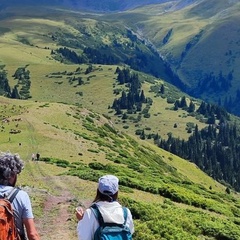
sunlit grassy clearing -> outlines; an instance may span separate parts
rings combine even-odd
[[[106,162],[106,153],[104,149],[99,150],[98,144],[93,141],[86,140],[75,133],[87,134],[94,139],[94,132],[89,132],[82,126],[84,118],[89,114],[87,110],[81,109],[77,110],[77,107],[72,107],[76,110],[73,111],[71,106],[52,103],[39,103],[37,102],[28,106],[27,111],[21,115],[22,120],[19,125],[19,129],[23,132],[15,135],[6,134],[8,129],[1,134],[5,140],[1,145],[2,150],[6,149],[13,152],[17,152],[26,160],[31,159],[31,154],[34,153],[39,152],[42,157],[50,157],[67,160],[71,162],[84,162],[99,161]],[[10,121],[10,125],[8,128],[14,127],[14,123]],[[102,119],[100,124],[104,124],[107,120]],[[12,140],[8,141],[8,136],[10,136]],[[97,152],[89,151],[92,149],[96,150]],[[26,105],[29,101],[25,101]]]

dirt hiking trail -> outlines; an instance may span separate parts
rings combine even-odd
[[[27,169],[23,170],[32,178],[33,185],[29,186],[24,186],[23,190],[27,191],[31,199],[37,229],[39,233],[41,240],[77,240],[77,232],[76,234],[77,220],[75,214],[75,208],[80,205],[84,207],[88,207],[94,197],[96,190],[96,183],[82,180],[77,177],[67,176],[61,175],[57,176],[52,173],[51,166],[42,162],[34,163],[30,162]]]

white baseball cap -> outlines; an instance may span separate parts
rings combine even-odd
[[[109,195],[114,195],[117,191],[118,193],[118,184],[119,180],[116,176],[112,175],[106,175],[101,177],[100,177],[98,181],[98,189],[102,194]]]

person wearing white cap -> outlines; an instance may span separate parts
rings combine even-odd
[[[111,223],[124,224],[124,218],[123,209],[120,203],[117,201],[118,197],[118,184],[119,180],[116,176],[112,175],[106,175],[99,178],[98,184],[97,193],[92,205],[85,211],[79,207],[76,210],[76,216],[79,221],[77,227],[78,240],[93,240],[95,232],[99,226],[99,222],[95,216],[94,212],[90,207],[96,204],[103,218],[104,222]],[[130,230],[131,234],[135,233],[134,232],[134,226],[131,212],[127,207],[127,214],[126,225]]]

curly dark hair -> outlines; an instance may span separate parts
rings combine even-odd
[[[23,167],[24,166],[23,161],[18,154],[13,154],[9,152],[0,152],[0,184],[3,185],[8,185],[9,181],[13,174],[18,174],[22,171]]]

